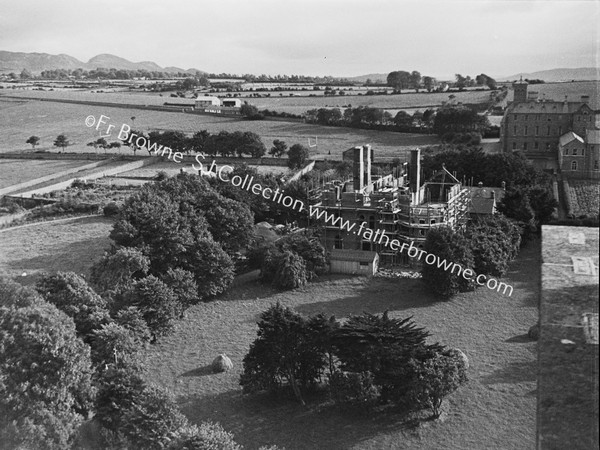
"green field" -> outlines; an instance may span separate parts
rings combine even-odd
[[[0,189],[20,183],[36,179],[48,175],[88,164],[90,164],[90,161],[68,161],[36,160],[5,159],[0,159]]]
[[[30,135],[38,135],[41,139],[38,149],[54,151],[61,151],[52,145],[57,135],[63,133],[74,144],[66,149],[78,153],[88,153],[96,151],[85,144],[98,138],[99,134],[95,129],[86,127],[85,120],[88,115],[94,115],[97,119],[102,114],[110,117],[108,123],[116,125],[107,141],[117,140],[118,130],[122,124],[132,125],[131,116],[135,117],[134,128],[145,131],[174,129],[190,133],[204,129],[212,133],[217,133],[222,130],[231,131],[251,131],[260,135],[268,149],[274,139],[284,140],[290,146],[297,143],[307,145],[310,137],[312,144],[317,136],[318,146],[311,148],[312,156],[339,158],[342,152],[357,145],[371,144],[375,150],[375,157],[404,157],[410,148],[438,143],[437,137],[430,135],[383,132],[333,127],[326,127],[298,122],[272,121],[251,121],[202,115],[193,115],[178,113],[92,106],[51,102],[30,101],[17,105],[10,102],[10,107],[0,108],[0,122],[2,126],[3,139],[0,143],[0,152],[15,151],[31,151],[30,146],[24,143]],[[132,152],[127,146],[118,151],[122,154]],[[0,97],[0,107],[7,101]]]

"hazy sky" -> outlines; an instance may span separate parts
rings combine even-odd
[[[85,0],[0,0],[0,50],[58,54],[65,53],[86,62],[99,53],[110,53],[134,61],[151,60],[162,66],[191,67],[210,72],[351,76],[400,70],[418,70],[422,73],[443,78],[458,73],[473,75],[483,72],[495,77],[559,67],[600,67],[599,44],[600,0],[576,1],[479,0],[475,1],[333,0]]]

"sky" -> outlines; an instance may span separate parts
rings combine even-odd
[[[536,0],[411,1],[407,0],[129,0],[0,0],[0,50],[71,55],[85,62],[97,54],[109,53],[134,61],[153,61],[163,67],[194,68],[212,73],[355,76],[373,73],[387,73],[394,70],[418,70],[421,74],[452,79],[455,73],[474,76],[482,72],[496,78],[521,73],[556,68],[600,67],[600,0]]]

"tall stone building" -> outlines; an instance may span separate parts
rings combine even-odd
[[[579,101],[569,101],[567,97],[562,101],[540,99],[536,92],[528,92],[528,83],[521,81],[514,84],[514,100],[505,111],[501,126],[501,145],[504,152],[520,151],[537,166],[543,169],[563,172],[570,176],[582,178],[598,178],[600,173],[597,169],[600,149],[597,137],[597,120],[600,116],[589,106],[589,96],[581,96]],[[565,166],[561,153],[565,150],[560,145],[573,142],[573,138],[582,145],[577,156],[581,157],[576,164]]]

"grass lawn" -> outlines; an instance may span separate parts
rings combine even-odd
[[[19,281],[25,284],[33,284],[43,272],[70,271],[87,275],[90,267],[103,253],[104,249],[108,248],[110,244],[108,234],[112,228],[113,221],[102,217],[72,219],[55,223],[51,222],[39,223],[11,229],[0,230],[0,269],[13,276],[19,276]],[[26,277],[21,277],[21,273],[27,273]]]
[[[513,297],[507,297],[485,289],[460,295],[450,302],[435,301],[425,290],[420,280],[403,279],[395,280],[355,278],[331,276],[297,291],[277,292],[250,281],[239,284],[217,301],[198,305],[189,310],[185,319],[178,323],[174,334],[163,339],[146,351],[147,379],[173,390],[186,415],[194,422],[209,420],[217,421],[234,434],[239,442],[251,449],[267,444],[275,444],[289,449],[490,449],[526,449],[535,447],[536,375],[536,344],[526,337],[527,329],[536,322],[540,265],[539,241],[526,247],[512,267],[507,282],[514,286]],[[444,419],[409,429],[395,416],[362,416],[310,405],[306,409],[295,403],[241,396],[239,381],[243,358],[256,335],[256,322],[260,313],[277,301],[307,315],[322,312],[340,318],[364,312],[377,313],[389,310],[392,317],[413,316],[417,324],[428,329],[436,340],[446,345],[462,349],[470,359],[469,382],[446,401],[447,413]],[[208,366],[219,353],[226,353],[234,362],[234,369],[228,373],[212,375]]]

